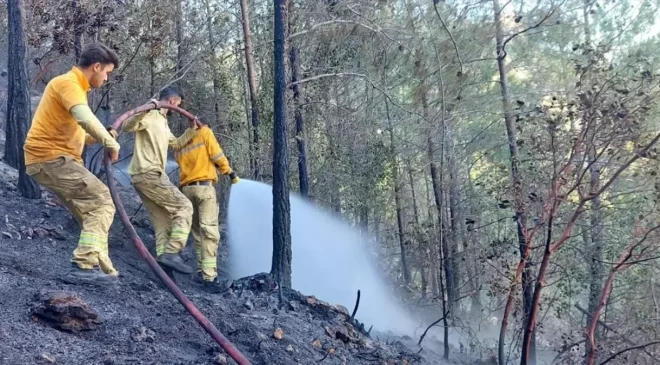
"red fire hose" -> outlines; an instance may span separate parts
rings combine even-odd
[[[109,153],[104,153],[104,160],[109,189],[118,213],[123,224],[135,247],[141,256],[156,275],[166,286],[175,297],[204,329],[222,348],[226,353],[240,365],[251,365],[250,361],[216,328],[185,295],[163,270],[141,241],[126,212],[118,193],[116,181],[112,164],[109,158]],[[140,112],[151,110],[157,106],[152,103],[149,103],[128,111],[118,117],[112,126],[116,131],[126,119]],[[164,108],[171,109],[198,123],[196,118],[191,114],[183,109],[172,105],[159,103],[158,108]]]

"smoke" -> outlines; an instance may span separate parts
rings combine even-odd
[[[416,326],[409,314],[396,302],[394,294],[390,291],[372,261],[359,231],[335,216],[311,204],[295,194],[291,194],[292,278],[293,289],[333,304],[340,304],[352,311],[355,303],[357,290],[361,291],[360,305],[356,318],[367,326],[373,325],[375,330],[388,331],[403,334],[411,334]],[[270,272],[272,255],[272,187],[266,184],[242,179],[239,184],[232,186],[228,211],[228,234],[230,273],[234,279],[262,272]]]

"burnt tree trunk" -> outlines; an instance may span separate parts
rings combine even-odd
[[[401,188],[399,180],[399,168],[396,153],[396,149],[394,139],[394,128],[391,120],[388,101],[385,99],[386,116],[388,121],[388,125],[390,140],[390,159],[393,165],[394,195],[395,199],[398,235],[398,239],[400,247],[401,265],[402,274],[406,285],[410,284],[410,273],[408,263],[408,259],[405,244],[404,210],[403,210],[401,194]]]
[[[210,4],[210,0],[205,0],[204,2],[206,13],[206,20],[209,49],[209,60],[212,72],[213,94],[214,105],[213,125],[217,127],[221,135],[227,135],[229,131],[227,124],[223,120],[221,114],[221,83],[218,69],[216,53],[216,41],[211,16],[212,14]],[[227,217],[228,199],[230,188],[230,181],[227,179],[219,179],[216,190],[218,199],[219,208],[219,220],[225,222]]]
[[[293,43],[294,42],[290,42],[289,47],[289,64],[291,72],[291,78],[294,104],[295,110],[294,114],[295,120],[296,135],[295,137],[298,153],[298,170],[300,190],[300,194],[305,198],[309,198],[309,176],[307,162],[306,141],[304,127],[304,122],[300,97],[300,87],[297,83],[299,79],[299,71],[300,67],[297,50]],[[291,34],[295,23],[293,19],[291,19],[288,25],[288,33]],[[289,0],[289,16],[293,18],[293,0]]]
[[[520,171],[520,163],[518,154],[517,135],[512,107],[505,61],[506,54],[504,50],[504,32],[501,17],[501,11],[499,0],[493,0],[493,8],[496,31],[496,53],[501,94],[504,111],[503,115],[509,144],[512,183],[514,192],[516,228],[519,245],[520,260],[513,283],[510,288],[503,317],[498,347],[498,356],[501,365],[505,362],[504,345],[508,321],[513,305],[514,287],[521,278],[523,293],[523,324],[527,323],[530,317],[533,292],[533,285],[530,262],[531,249],[526,239],[526,216],[523,196],[522,177]],[[531,344],[527,359],[528,364],[535,364],[535,333],[531,333]]]
[[[76,63],[79,62],[82,51],[83,38],[86,19],[84,17],[84,13],[80,9],[80,4],[78,0],[74,0],[71,4],[73,9],[74,25],[74,52]]]
[[[8,86],[6,132],[6,140],[4,160],[11,166],[18,169],[19,173],[18,188],[23,197],[31,199],[39,199],[41,195],[39,186],[26,174],[23,147],[31,119],[31,106],[29,92],[29,83],[26,62],[26,46],[22,20],[22,0],[8,0],[7,4],[8,14]]]
[[[451,239],[449,249],[450,254],[452,259],[450,263],[452,272],[452,288],[454,288],[454,295],[456,300],[460,296],[458,293],[460,286],[459,274],[460,270],[459,266],[460,260],[458,250],[458,242],[464,243],[464,216],[461,203],[460,186],[458,180],[458,164],[456,160],[455,150],[454,135],[453,131],[450,127],[445,127],[445,133],[448,134],[445,139],[447,146],[447,160],[449,167],[449,205],[450,219]],[[453,303],[453,305],[458,305],[458,303]]]
[[[184,11],[183,7],[184,0],[177,0],[176,3],[175,26],[175,32],[177,48],[176,61],[176,75],[175,79],[179,79],[174,84],[179,88],[180,92],[184,92],[186,83],[184,76],[184,61],[185,55],[184,42],[184,32],[183,28],[184,24]],[[177,115],[179,128],[178,133],[183,133],[188,125],[188,121],[180,115]]]
[[[281,287],[291,288],[291,271],[292,256],[290,226],[290,210],[288,172],[288,166],[289,160],[287,142],[286,107],[285,101],[286,89],[285,66],[285,34],[286,0],[274,0],[274,147],[273,170],[273,252],[271,274]]]
[[[256,79],[254,67],[254,61],[250,30],[249,13],[247,0],[240,0],[240,4],[242,17],[243,35],[244,37],[246,66],[248,77],[248,83],[250,95],[251,116],[252,128],[252,138],[250,156],[250,166],[252,170],[252,177],[256,180],[260,180],[259,157],[259,128],[260,123],[259,116],[259,111],[257,103]],[[274,7],[278,7],[278,2],[276,2]],[[284,25],[284,20],[281,21]],[[280,3],[284,4],[281,0]]]

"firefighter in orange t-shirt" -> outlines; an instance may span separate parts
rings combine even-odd
[[[120,147],[114,131],[108,131],[89,108],[87,94],[91,88],[99,88],[108,79],[108,75],[119,65],[118,55],[104,44],[96,43],[87,46],[81,54],[79,62],[70,71],[51,80],[47,85],[36,110],[24,146],[26,172],[38,183],[53,192],[74,216],[82,229],[72,259],[72,272],[66,277],[78,283],[108,284],[117,281],[118,272],[113,266],[108,254],[108,233],[115,214],[115,208],[107,186],[84,167],[82,158],[83,146],[100,142],[111,154],[111,161],[117,161]]]

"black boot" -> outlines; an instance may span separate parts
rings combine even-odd
[[[184,274],[191,274],[193,271],[192,267],[188,266],[181,257],[180,254],[165,253],[159,256],[157,260],[160,264],[168,267],[174,270]]]
[[[82,284],[105,285],[110,285],[118,283],[118,277],[106,274],[97,267],[90,269],[83,269],[73,262],[69,273],[62,279],[65,283],[76,284]]]
[[[171,268],[160,263],[158,263],[161,268],[170,279],[176,284],[177,282],[174,274],[174,270]]]
[[[203,281],[202,288],[205,291],[212,294],[219,294],[225,292],[230,289],[233,285],[233,279],[221,279],[217,277],[212,281]]]

